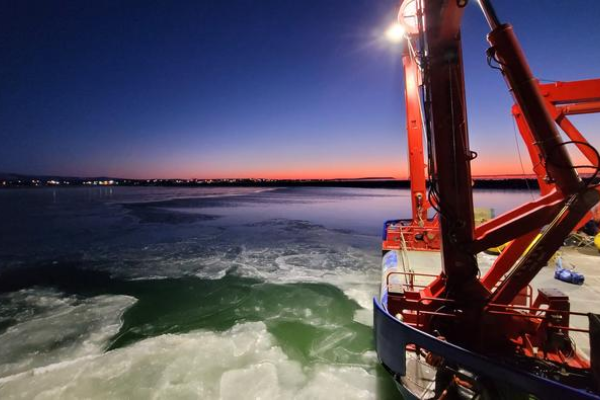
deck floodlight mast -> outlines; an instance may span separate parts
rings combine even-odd
[[[386,32],[386,37],[390,42],[395,43],[401,42],[405,35],[405,30],[403,26],[399,23],[397,22],[390,26]]]

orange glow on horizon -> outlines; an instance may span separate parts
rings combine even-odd
[[[400,166],[352,166],[332,168],[320,168],[316,167],[300,169],[295,168],[270,170],[264,169],[249,169],[240,173],[213,170],[209,172],[193,171],[183,169],[171,170],[165,173],[150,174],[146,173],[142,175],[133,174],[125,177],[135,179],[225,179],[230,178],[245,179],[258,178],[284,180],[337,179],[373,178],[409,179],[407,164]],[[472,169],[472,175],[476,177],[481,176],[507,176],[516,177],[524,175],[520,165],[496,163],[498,164],[474,165]],[[525,175],[529,176],[533,174],[532,168],[525,165]]]
[[[115,168],[111,171],[105,171],[101,173],[88,173],[89,176],[107,176],[120,178],[141,179],[250,179],[254,178],[288,180],[375,178],[409,179],[409,168],[405,157],[399,157],[395,160],[362,159],[360,163],[349,161],[342,162],[321,160],[295,160],[283,166],[276,162],[271,164],[244,168],[244,164],[225,167],[208,163],[192,163],[183,161],[165,162],[148,169],[128,168]],[[504,176],[514,178],[534,176],[531,162],[527,156],[523,154],[522,167],[515,153],[500,159],[496,156],[491,160],[487,154],[474,160],[471,164],[472,177],[486,177],[495,178]],[[581,155],[574,155],[573,160],[574,164],[590,164]],[[589,172],[584,169],[579,172]],[[306,167],[301,164],[306,163]]]

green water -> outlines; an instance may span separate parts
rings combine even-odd
[[[218,280],[192,278],[157,280],[122,281],[112,286],[114,294],[125,294],[137,298],[137,303],[125,312],[122,326],[119,332],[111,341],[108,350],[126,346],[138,341],[167,333],[176,334],[198,330],[225,331],[237,324],[261,321],[265,323],[269,332],[288,357],[306,366],[316,363],[363,366],[375,369],[378,377],[378,398],[387,399],[398,398],[398,393],[388,374],[370,359],[365,359],[364,354],[374,350],[372,328],[354,321],[355,312],[361,308],[339,289],[331,285],[307,283],[283,284],[264,283],[257,280],[228,275]]]

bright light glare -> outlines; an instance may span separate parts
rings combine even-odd
[[[403,38],[405,34],[405,30],[403,26],[399,23],[394,23],[391,27],[390,26],[386,32],[386,38],[391,42],[396,43],[400,42]]]

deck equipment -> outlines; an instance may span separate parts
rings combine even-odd
[[[600,334],[600,316],[571,311],[568,297],[556,289],[542,289],[533,294],[529,283],[560,247],[567,236],[583,222],[600,199],[599,187],[594,184],[600,161],[600,156],[569,121],[567,115],[600,111],[600,80],[541,84],[534,78],[511,24],[501,23],[489,0],[478,1],[490,28],[488,62],[501,73],[515,102],[513,113],[532,160],[541,191],[540,197],[477,226],[474,222],[471,161],[478,155],[469,148],[460,26],[467,0],[405,0],[400,7],[399,20],[405,31],[404,60],[413,218],[409,221],[388,221],[383,229],[383,275],[381,297],[374,299],[374,323],[377,353],[382,364],[393,376],[404,394],[416,398],[515,398],[532,395],[541,399],[600,399]],[[427,262],[424,250],[438,250],[441,258],[441,272],[434,274],[415,273],[412,266]],[[477,258],[479,252],[509,242],[487,272],[481,276]],[[580,175],[569,154],[567,146],[578,147],[596,170],[591,176]],[[591,333],[589,358],[579,350],[571,336],[575,333]],[[569,322],[576,318],[589,318],[589,329],[573,327]],[[557,127],[562,128],[570,140],[564,142]],[[435,218],[427,218],[429,207],[437,211]]]

